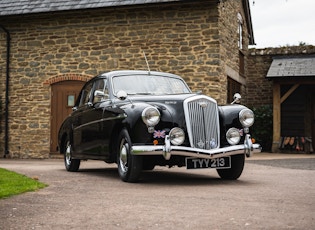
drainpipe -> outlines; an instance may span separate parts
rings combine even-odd
[[[9,81],[10,77],[9,73],[10,59],[10,40],[11,40],[9,31],[3,26],[1,24],[0,27],[6,34],[6,39],[7,37],[6,43],[7,47],[6,60],[6,80],[5,107],[5,142],[4,159],[9,153],[9,149],[8,145],[9,141],[9,111],[8,113],[9,107]]]

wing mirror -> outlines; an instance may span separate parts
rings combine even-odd
[[[104,92],[100,90],[96,90],[94,93],[94,96],[99,97],[105,97],[105,93]]]
[[[233,97],[233,102],[230,104],[235,104],[235,103],[239,104],[241,99],[241,95],[239,93],[235,93]]]
[[[100,90],[95,90],[94,95],[94,101],[99,102],[103,101],[107,96],[108,99],[108,94],[106,94],[102,91]]]
[[[125,91],[121,90],[119,91],[118,91],[116,95],[118,99],[123,100],[125,100],[127,97],[127,93]]]

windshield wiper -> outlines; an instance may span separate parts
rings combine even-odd
[[[152,93],[136,93],[136,95],[152,95]]]

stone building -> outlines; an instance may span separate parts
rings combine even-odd
[[[247,88],[248,106],[272,105],[273,111],[273,133],[269,133],[272,138],[272,151],[276,152],[280,151],[287,152],[301,153],[302,152],[311,153],[315,147],[315,130],[315,47],[310,45],[308,46],[282,47],[277,48],[253,49],[249,51],[248,66],[248,75],[251,79],[247,83]]]
[[[193,90],[200,90],[216,99],[219,104],[225,104],[235,92],[241,92],[246,99],[248,45],[254,44],[249,4],[248,0],[229,0],[225,1],[209,0],[180,1],[176,0],[141,0],[135,1],[93,0],[89,1],[49,0],[24,1],[20,0],[1,0],[0,5],[0,93],[2,105],[5,115],[1,122],[2,131],[0,142],[1,153],[8,154],[12,157],[27,158],[45,158],[58,151],[56,138],[59,125],[71,110],[72,103],[83,83],[93,76],[103,72],[121,69],[147,69],[143,53],[147,56],[151,70],[170,72],[182,76]]]

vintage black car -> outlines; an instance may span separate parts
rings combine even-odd
[[[156,166],[184,166],[188,169],[215,168],[221,178],[234,180],[240,177],[243,170],[245,159],[245,155],[249,157],[254,152],[260,152],[260,145],[252,143],[248,128],[254,124],[254,115],[252,111],[244,106],[237,104],[218,106],[216,100],[207,96],[193,93],[182,78],[176,75],[162,72],[125,70],[104,73],[95,77],[85,84],[79,96],[72,113],[63,123],[59,132],[59,148],[64,157],[65,166],[67,171],[78,171],[81,160],[100,160],[118,165],[118,174],[123,181],[134,182],[138,180],[142,170],[151,170]]]

